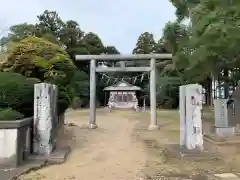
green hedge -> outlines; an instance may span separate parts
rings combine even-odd
[[[17,111],[10,108],[5,108],[7,109],[0,109],[0,121],[5,120],[18,120],[24,118],[24,115]]]
[[[22,75],[16,73],[4,72],[0,72],[0,108],[4,109],[9,108],[11,108],[16,111],[24,115],[24,117],[29,117],[33,116],[34,108],[33,101],[34,103],[34,84],[41,82],[37,79],[32,78],[28,78]],[[63,86],[59,86],[58,91],[59,89],[58,96],[58,100],[57,104],[58,108],[58,114],[62,114],[69,107],[69,103],[70,103],[67,97],[68,97],[64,87]]]
[[[58,96],[57,109],[58,115],[60,115],[65,112],[65,110],[69,107],[70,103],[68,99],[68,97],[67,93],[64,88],[65,87],[60,86],[58,89],[59,93],[58,91]]]
[[[11,108],[21,113],[26,117],[34,116],[33,115],[33,109],[34,89],[34,84],[39,82],[39,80],[35,79],[26,78],[26,77],[16,73],[4,72],[0,72],[0,108]]]

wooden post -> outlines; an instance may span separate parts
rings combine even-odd
[[[159,128],[158,124],[157,126],[157,122],[156,105],[156,59],[152,58],[150,63],[151,67],[150,76],[150,107],[151,111],[150,109],[151,117],[150,124],[148,128],[148,130],[154,130]]]
[[[96,121],[96,62],[93,58],[90,62],[90,117],[89,128],[93,129],[97,128]]]

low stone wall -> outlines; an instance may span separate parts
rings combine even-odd
[[[20,120],[4,121],[0,121],[0,169],[13,168],[18,167],[18,166],[23,164],[33,152],[33,117],[29,118],[27,118]],[[58,132],[61,130],[64,125],[65,116],[63,113],[62,115],[58,116],[52,129],[52,133],[51,134],[53,142],[52,141],[55,150],[56,147],[56,141]]]
[[[33,122],[33,118],[32,117],[30,118],[26,118],[21,120],[9,121],[0,121],[0,168],[11,168],[16,167],[22,164],[26,160],[27,160],[31,152],[31,130]]]

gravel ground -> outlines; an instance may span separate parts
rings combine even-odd
[[[32,172],[19,178],[19,180],[94,180],[102,179],[107,180],[115,180],[119,179],[130,180],[138,179],[147,161],[147,155],[144,148],[144,145],[139,142],[132,139],[132,131],[137,121],[130,121],[117,113],[100,114],[97,118],[97,122],[100,128],[94,130],[90,130],[86,128],[89,116],[85,112],[79,111],[71,111],[66,114],[67,123],[72,125],[65,128],[65,133],[71,141],[73,150],[65,164],[51,166],[34,172]]]

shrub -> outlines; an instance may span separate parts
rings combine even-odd
[[[18,120],[23,118],[24,116],[24,115],[17,111],[10,108],[6,108],[8,109],[0,109],[0,121],[3,120]]]
[[[50,42],[44,39],[35,37],[34,36],[30,36],[18,42],[11,51],[9,55],[8,60],[4,63],[0,65],[0,70],[7,72],[15,72],[23,75],[27,77],[36,78],[44,82],[55,84],[59,87],[59,100],[58,105],[59,113],[62,113],[69,106],[70,102],[68,99],[68,95],[65,88],[70,82],[74,72],[75,66],[71,59],[69,57],[66,51],[58,45]],[[29,98],[32,100],[33,102],[33,98]]]
[[[67,90],[68,98],[71,103],[71,106],[74,108],[81,107],[82,105],[87,103],[89,99],[89,79],[88,75],[84,72],[82,71],[77,70],[73,71],[73,76],[68,86],[67,85]]]
[[[65,50],[59,46],[48,41],[44,39],[39,38],[32,36],[30,36],[20,41],[20,42],[14,47],[10,53],[7,61],[1,65],[2,71],[11,71],[22,74],[22,75],[30,77],[35,77],[43,81],[47,81],[55,79],[55,78],[59,80],[59,76],[61,80],[68,79],[68,75],[75,66]]]
[[[70,101],[69,101],[67,92],[63,89],[65,88],[60,86],[58,90],[59,90],[58,95],[57,107],[57,111],[58,115],[60,115],[65,112],[65,110],[69,107],[70,103]]]
[[[165,98],[163,104],[162,103],[162,108],[167,109],[171,109],[175,108],[175,100],[173,98],[169,97],[167,98]]]
[[[19,74],[15,73],[4,72],[0,72],[0,108],[11,108],[23,114],[23,115],[28,117],[33,115],[33,109],[34,89],[34,84],[39,82],[39,80],[35,79],[27,78]]]
[[[22,75],[16,73],[4,72],[0,72],[0,108],[12,108],[12,109],[17,111],[24,115],[25,117],[29,117],[33,116],[34,108],[33,104],[34,100],[34,84],[41,82],[40,80],[32,78],[28,78]],[[59,115],[63,113],[69,106],[69,102],[67,94],[64,89],[64,87],[60,86],[59,88],[57,105],[58,107],[58,113]]]
[[[73,109],[76,109],[81,107],[82,105],[82,100],[78,97],[74,97],[72,101],[72,104],[71,105]]]

